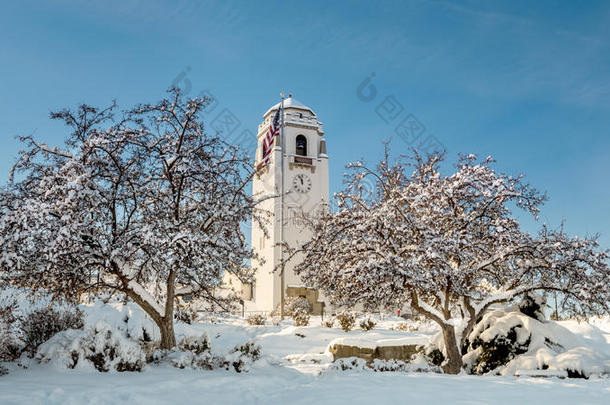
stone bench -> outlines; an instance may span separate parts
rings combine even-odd
[[[333,362],[340,358],[357,357],[364,359],[367,363],[371,363],[374,359],[389,360],[401,360],[406,362],[410,361],[412,356],[418,352],[420,345],[416,344],[408,345],[386,346],[364,347],[357,346],[338,343],[333,344],[329,345],[328,351],[333,355]]]

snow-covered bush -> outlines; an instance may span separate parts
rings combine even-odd
[[[517,323],[505,330],[499,331],[492,336],[488,336],[484,339],[480,335],[483,330],[477,329],[473,341],[468,350],[475,350],[479,349],[471,371],[475,374],[484,374],[506,364],[520,354],[526,353],[531,342],[531,335],[524,330],[522,323]],[[518,322],[522,316],[512,317]]]
[[[17,303],[15,299],[3,297],[0,297],[0,328],[7,328],[14,323],[16,319],[15,312],[17,308]],[[0,329],[1,330],[5,329]]]
[[[372,370],[380,372],[393,371],[391,372],[400,371],[409,371],[409,363],[401,360],[389,360],[375,359],[371,362],[370,367]]]
[[[174,367],[182,369],[187,368],[205,370],[212,370],[218,368],[224,367],[225,362],[224,358],[214,356],[211,352],[207,351],[200,354],[196,354],[192,352],[177,350],[175,349],[162,354],[161,356],[161,360],[166,360]]]
[[[424,355],[419,353],[414,355],[413,355],[410,361],[374,359],[369,366],[373,371],[380,372],[386,372],[388,371],[393,372],[400,371],[405,372],[409,371],[424,372],[441,372],[440,367],[430,362],[430,359]]]
[[[81,311],[77,309],[56,309],[48,307],[35,310],[26,315],[19,323],[20,333],[20,337],[24,345],[24,350],[31,357],[35,356],[38,347],[59,332],[70,329],[80,329],[84,327],[83,315]]]
[[[422,348],[422,353],[426,358],[429,364],[440,367],[445,360],[445,357],[442,351],[438,347],[438,346],[434,344],[430,344]]]
[[[171,350],[155,350],[149,357],[149,362],[158,364],[165,361],[174,367],[182,369],[187,368],[205,370],[224,369],[228,370],[232,368],[237,372],[244,372],[248,371],[251,364],[260,358],[261,352],[260,346],[248,341],[242,345],[235,346],[226,356],[213,353],[210,346],[210,342],[207,333],[198,337],[188,337],[181,340],[177,347]]]
[[[17,357],[19,350],[19,345],[15,337],[14,325],[16,320],[15,311],[17,307],[16,301],[8,299],[0,299],[0,362],[6,361],[10,361]]]
[[[228,359],[236,372],[247,372],[252,363],[260,359],[261,355],[261,347],[253,342],[249,341],[242,345],[236,346],[234,348],[229,354]]]
[[[417,332],[415,331],[424,332],[432,332],[438,330],[438,326],[433,322],[419,317],[414,319],[406,321],[398,322],[394,323],[389,329],[409,332]]]
[[[396,322],[391,328],[391,329],[401,331],[405,331],[409,332],[414,331],[413,327],[407,322]]]
[[[351,370],[368,370],[369,368],[366,363],[364,359],[357,357],[349,357],[347,358],[340,358],[335,361],[329,366],[329,370],[338,370],[342,371]]]
[[[141,343],[146,342],[152,342],[159,339],[159,332],[155,325],[155,323],[139,306],[134,303],[129,301],[111,302],[105,303],[101,300],[97,300],[92,304],[80,307],[83,311],[86,325],[95,325],[100,319],[107,323],[112,327],[122,331],[125,336]]]
[[[429,331],[436,330],[437,326],[432,322],[425,319],[416,319],[409,320],[404,322],[397,322],[393,324],[390,328],[394,330],[398,330],[406,332]]]
[[[205,352],[210,351],[211,347],[209,336],[205,333],[199,336],[192,336],[186,337],[180,341],[178,347],[180,350],[192,352],[196,354],[200,354]]]
[[[505,375],[514,375],[520,370],[546,370],[567,372],[569,377],[583,377],[587,378],[591,375],[602,375],[610,372],[610,356],[606,353],[596,350],[590,341],[585,341],[557,322],[542,319],[542,311],[537,308],[543,301],[539,298],[530,296],[514,307],[503,310],[489,311],[476,326],[467,338],[468,346],[464,348],[466,352],[462,359],[468,371],[477,374],[491,373]],[[599,341],[603,341],[603,334],[593,326],[584,323],[579,329],[588,328],[591,335],[599,334]]]
[[[518,311],[526,315],[538,320],[542,322],[545,321],[544,308],[546,304],[546,301],[542,295],[536,294],[526,294],[520,301],[517,305]]]
[[[281,317],[281,308],[279,304],[269,313],[269,316],[272,318],[277,318]],[[286,309],[285,310],[286,312]]]
[[[307,326],[309,323],[310,315],[313,310],[313,307],[305,297],[288,297],[285,302],[284,315],[292,317],[296,326]],[[274,325],[278,325],[281,314],[281,309],[279,305],[270,313],[272,317]]]
[[[192,324],[197,318],[197,314],[196,310],[191,307],[190,305],[186,304],[177,304],[174,313],[174,319],[183,322],[187,324]]]
[[[332,328],[334,327],[335,319],[334,317],[330,317],[330,318],[326,320],[321,322],[321,325],[324,327],[328,328]]]
[[[342,371],[353,370],[371,371],[378,372],[406,372],[410,371],[423,372],[441,372],[440,368],[436,365],[431,364],[427,358],[421,354],[415,354],[410,361],[374,359],[372,362],[368,363],[364,359],[357,357],[339,358],[329,366],[329,370],[338,370]]]
[[[309,313],[305,312],[306,311],[300,308],[296,308],[292,313],[292,317],[295,322],[295,326],[301,327],[303,326],[307,326],[309,323],[310,317]]]
[[[286,307],[288,316],[293,316],[294,311],[299,310],[304,311],[309,314],[313,311],[313,307],[309,301],[304,297],[291,297],[286,300]]]
[[[349,312],[344,312],[337,315],[336,316],[337,321],[338,321],[340,326],[343,331],[347,332],[353,329],[355,325],[356,318],[355,315]]]
[[[3,362],[13,361],[19,354],[20,350],[20,346],[15,337],[14,325],[16,320],[15,312],[17,305],[15,299],[10,299],[0,298],[0,363]],[[0,375],[6,374],[8,372],[6,368],[0,366]]]
[[[158,363],[164,360],[173,366],[180,369],[187,368],[207,370],[211,370],[216,368],[225,367],[226,360],[221,357],[213,355],[209,338],[206,332],[199,336],[192,336],[183,338],[178,344],[177,347],[169,351],[163,350],[158,350],[153,353],[152,361]]]
[[[295,322],[295,326],[305,326],[309,325],[310,315],[313,310],[313,307],[309,301],[304,297],[291,297],[286,301],[287,315],[291,316]]]
[[[487,313],[475,326],[465,341],[465,347],[462,349],[467,351],[465,364],[471,373],[478,374],[485,374],[505,365],[517,356],[528,351],[531,341],[531,334],[526,325],[534,324],[533,321],[544,322],[543,306],[545,301],[538,295],[528,294],[513,307],[503,310],[498,310]],[[546,336],[545,340],[550,343],[550,338]]]
[[[367,318],[360,321],[359,325],[361,329],[365,331],[369,331],[375,328],[376,324],[370,317],[367,317]]]
[[[41,363],[53,363],[61,367],[72,369],[82,369],[93,368],[98,371],[105,372],[112,370],[121,371],[140,371],[145,363],[145,355],[139,344],[123,335],[121,331],[111,327],[107,323],[100,321],[93,327],[89,327],[83,330],[70,329],[60,332],[39,347],[36,357]]]
[[[246,320],[249,325],[257,326],[264,325],[265,325],[265,318],[263,315],[259,314],[255,314],[248,316]]]

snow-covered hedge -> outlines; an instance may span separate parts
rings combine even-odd
[[[105,372],[113,370],[118,371],[140,371],[145,363],[145,355],[140,345],[127,337],[120,331],[101,320],[93,327],[88,327],[83,330],[70,329],[57,334],[39,347],[36,357],[41,363],[50,363],[62,368],[90,370],[94,369],[98,371]]]
[[[371,371],[378,372],[440,372],[440,368],[430,363],[428,359],[423,354],[415,354],[410,361],[374,359],[372,362],[368,363],[362,358],[356,357],[341,358],[336,360],[329,366],[329,370],[338,370],[342,371],[353,370]]]
[[[335,361],[330,365],[329,370],[338,370],[342,371],[351,370],[365,370],[369,369],[365,360],[361,358],[357,357],[348,357],[346,358],[340,358]]]
[[[166,362],[174,367],[182,369],[186,368],[211,370],[219,367],[223,359],[217,357],[212,354],[210,341],[208,335],[205,333],[199,336],[191,336],[184,338],[179,342],[177,347],[171,350],[154,350],[148,357],[147,362],[157,364]]]
[[[181,340],[176,348],[170,351],[156,350],[152,352],[147,361],[157,364],[166,362],[174,367],[182,369],[187,368],[204,370],[223,369],[228,370],[232,368],[238,372],[244,372],[248,371],[251,365],[261,357],[261,347],[251,342],[246,342],[245,344],[236,346],[226,355],[220,355],[212,352],[209,338],[207,334],[195,337],[188,337]]]

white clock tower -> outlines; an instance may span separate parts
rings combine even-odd
[[[252,223],[252,247],[257,254],[264,259],[264,264],[252,263],[257,269],[252,295],[255,310],[269,312],[279,307],[282,296],[281,288],[283,284],[285,297],[296,296],[306,296],[314,305],[314,313],[320,311],[321,303],[317,303],[318,297],[317,292],[305,289],[301,281],[294,273],[293,269],[300,257],[296,257],[285,263],[283,281],[279,269],[283,258],[287,260],[287,255],[279,245],[283,241],[290,246],[294,246],[312,236],[310,232],[304,228],[299,220],[303,213],[312,213],[319,209],[328,209],[329,195],[329,183],[328,158],[322,125],[314,111],[309,107],[297,101],[290,95],[284,101],[283,136],[276,136],[271,156],[266,166],[259,170],[253,181],[253,196],[258,197],[275,194],[280,195],[284,189],[283,198],[273,198],[262,202],[259,208],[272,214],[267,225],[268,236],[256,223]],[[257,134],[258,144],[255,163],[258,167],[263,157],[263,140],[281,102],[270,108],[264,115]],[[281,144],[283,138],[285,146]]]

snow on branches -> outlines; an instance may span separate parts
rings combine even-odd
[[[51,118],[63,121],[72,130],[63,147],[50,147],[30,137],[21,137],[25,147],[11,173],[11,182],[0,191],[0,243],[3,247],[0,257],[0,279],[17,285],[46,290],[56,296],[76,298],[84,292],[118,291],[126,294],[142,307],[160,327],[164,348],[175,346],[172,319],[175,298],[183,293],[218,301],[213,289],[220,283],[224,271],[232,272],[245,281],[251,279],[252,273],[242,265],[252,254],[240,229],[240,223],[249,220],[255,203],[244,189],[253,174],[249,159],[236,148],[204,133],[200,112],[207,102],[203,99],[182,100],[179,89],[171,89],[167,98],[156,104],[144,104],[117,116],[115,104],[103,110],[84,105],[75,111],[65,110],[51,114]]]
[[[369,307],[395,307],[407,302],[415,310],[438,323],[443,331],[448,360],[444,370],[458,373],[462,365],[459,350],[462,336],[467,336],[476,321],[492,304],[507,301],[532,290],[553,290],[561,292],[567,308],[579,313],[608,312],[610,299],[610,274],[607,251],[601,251],[594,238],[570,238],[562,230],[554,231],[544,227],[537,237],[523,231],[512,211],[520,208],[536,217],[545,197],[525,183],[522,176],[512,177],[496,172],[491,157],[479,162],[474,155],[461,156],[453,173],[446,176],[439,171],[443,155],[433,155],[425,159],[416,154],[411,161],[398,161],[391,165],[387,156],[374,170],[360,162],[350,165],[345,190],[336,195],[339,208],[337,212],[323,215],[313,222],[314,238],[301,247],[305,257],[295,270],[310,286],[324,291],[335,304],[350,305],[360,302]],[[364,195],[362,183],[371,179],[376,183],[374,195]],[[461,315],[465,320],[457,331],[452,318]]]

